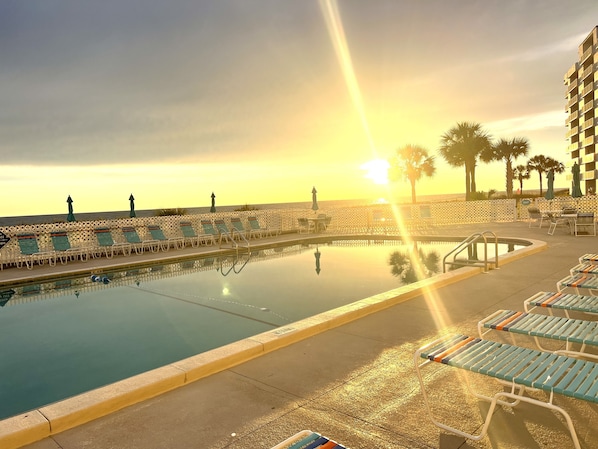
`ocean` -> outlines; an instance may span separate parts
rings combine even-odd
[[[67,211],[62,213],[42,215],[0,217],[0,227],[13,226],[27,224],[57,223],[66,221]],[[216,212],[232,212],[247,206],[261,210],[268,209],[311,209],[312,201],[301,202],[229,205],[220,206],[216,204]],[[351,200],[332,200],[318,201],[319,209],[324,212],[328,209],[353,207],[379,204],[383,201],[367,199],[355,199]],[[129,217],[129,210],[92,212],[86,212],[78,213],[75,209],[74,214],[77,221],[88,221],[104,219],[120,219]],[[423,203],[451,201],[460,201],[465,199],[465,194],[443,194],[441,195],[422,195],[417,197],[418,204]],[[154,217],[161,209],[135,210],[137,217]],[[210,212],[210,206],[202,207],[192,207],[184,208],[190,215]],[[397,204],[411,204],[411,197],[401,197],[396,200]]]

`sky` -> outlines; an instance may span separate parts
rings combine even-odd
[[[477,122],[494,138],[526,137],[530,143],[529,157],[543,154],[567,163],[564,74],[578,58],[578,46],[597,24],[598,4],[595,0],[450,0],[250,0],[101,0],[1,0],[0,11],[0,187],[3,193],[0,216],[58,214],[67,208],[66,199],[71,195],[75,212],[128,210],[131,193],[138,209],[209,207],[213,191],[217,206],[310,201],[312,188],[316,186],[319,200],[400,198],[410,196],[410,184],[403,181],[384,184],[372,161],[390,159],[397,148],[410,144],[423,146],[435,158],[436,174],[417,183],[417,195],[465,192],[464,168],[450,168],[436,152],[442,135],[459,122]],[[479,164],[476,177],[478,191],[505,190],[505,163]],[[539,189],[537,174],[523,184],[525,189]],[[565,174],[555,177],[555,187],[569,187]]]

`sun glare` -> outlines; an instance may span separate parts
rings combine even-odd
[[[366,171],[365,178],[370,179],[376,184],[380,185],[384,185],[388,184],[388,170],[390,166],[386,160],[380,159],[375,159],[365,163],[360,166],[361,169]]]

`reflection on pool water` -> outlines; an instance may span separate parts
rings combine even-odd
[[[88,277],[45,281],[39,284],[16,285],[0,289],[0,393],[0,420],[232,342],[401,286],[403,281],[412,279],[410,253],[440,260],[456,243],[417,243],[417,249],[400,241],[384,241],[358,240],[296,245],[280,248],[271,248],[248,255],[214,257],[105,273],[94,279]],[[431,274],[442,270],[428,267],[425,271]],[[507,252],[507,245],[501,245],[501,251]]]

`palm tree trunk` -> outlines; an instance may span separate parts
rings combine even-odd
[[[513,196],[513,173],[512,164],[510,159],[507,159],[506,164],[506,188],[507,198],[512,198]]]
[[[471,193],[470,188],[470,173],[468,165],[466,163],[465,168],[465,172],[466,192],[465,190],[466,195],[465,196],[466,200],[469,200],[471,196],[470,193]]]
[[[475,161],[474,161],[471,168],[471,190],[470,188],[471,193],[475,194],[477,192],[477,188],[475,178],[475,171],[476,165]]]
[[[416,202],[416,193],[415,184],[415,180],[410,180],[411,184],[411,188],[412,204],[415,204]]]

